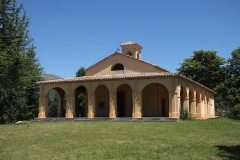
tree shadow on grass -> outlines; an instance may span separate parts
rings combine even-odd
[[[218,145],[220,146],[215,146],[218,148],[219,152],[217,155],[224,159],[235,160],[240,160],[240,145],[234,146],[230,146]]]

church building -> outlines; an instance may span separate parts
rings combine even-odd
[[[215,92],[204,86],[184,76],[177,73],[172,73],[165,69],[145,61],[141,59],[141,54],[142,46],[132,41],[120,44],[123,53],[116,52],[91,66],[85,70],[87,76],[73,78],[59,79],[55,80],[39,81],[38,84],[40,88],[39,111],[38,118],[45,118],[49,117],[48,112],[48,95],[51,90],[55,90],[58,98],[58,117],[72,118],[79,117],[78,112],[77,97],[80,93],[84,94],[85,102],[85,117],[91,118],[98,117],[107,117],[111,118],[124,117],[140,118],[147,117],[160,117],[179,118],[181,108],[185,108],[190,111],[191,117],[205,118],[215,116],[214,96]],[[63,95],[66,95],[66,108],[63,110]]]

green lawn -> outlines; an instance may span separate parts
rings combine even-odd
[[[13,125],[0,125],[0,159],[39,159],[43,160],[72,159],[70,160],[79,159],[149,159],[240,159],[240,121],[236,121],[227,119],[215,119],[213,120],[197,120],[173,122],[111,122],[107,121],[91,122],[76,121],[54,122],[26,122],[25,124]]]

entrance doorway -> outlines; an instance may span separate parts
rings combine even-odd
[[[117,92],[117,107],[118,117],[124,117],[125,115],[125,92]]]

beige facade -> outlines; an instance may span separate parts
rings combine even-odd
[[[78,117],[76,103],[76,98],[79,93],[84,94],[86,103],[85,110],[85,116],[89,118],[100,117],[110,117],[108,118],[125,117],[139,118],[146,117],[162,117],[179,118],[179,113],[181,106],[189,110],[192,117],[210,117],[215,115],[214,98],[214,92],[200,84],[176,73],[172,73],[162,68],[141,60],[141,46],[134,42],[131,41],[126,43],[121,44],[122,49],[122,53],[116,52],[102,60],[85,70],[87,76],[74,78],[44,81],[37,82],[40,86],[40,90],[39,113],[38,118],[48,118],[48,94],[50,90],[55,90],[58,97],[58,117],[62,116],[68,118]],[[63,114],[63,95],[66,94],[66,110]]]

